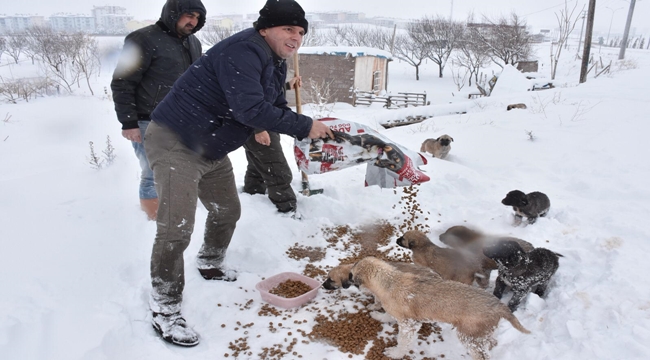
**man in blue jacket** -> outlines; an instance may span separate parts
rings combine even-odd
[[[152,250],[151,269],[152,291],[150,301],[153,328],[167,341],[182,346],[193,346],[199,343],[199,337],[181,315],[182,294],[184,286],[183,252],[188,247],[194,226],[197,198],[208,210],[203,244],[197,256],[197,267],[204,279],[234,281],[237,274],[221,266],[240,215],[240,204],[231,163],[227,155],[244,144],[256,128],[287,134],[300,138],[334,138],[327,125],[291,111],[283,94],[286,75],[286,60],[297,51],[308,28],[303,9],[293,0],[269,0],[262,9],[255,28],[244,30],[218,43],[199,59],[177,80],[169,93],[151,114],[152,121],[145,134],[146,153],[152,167],[157,191],[160,199],[157,222],[157,232]]]
[[[155,220],[158,207],[158,198],[154,185],[153,174],[146,156],[143,142],[144,134],[149,123],[151,112],[170,90],[174,83],[192,63],[202,55],[201,43],[194,34],[202,28],[206,19],[206,9],[200,0],[167,0],[162,9],[160,19],[154,24],[132,32],[126,38],[119,62],[114,72],[111,84],[116,114],[122,126],[122,136],[131,141],[142,170],[139,190],[140,204],[150,220]]]

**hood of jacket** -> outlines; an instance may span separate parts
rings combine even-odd
[[[205,24],[207,12],[201,0],[168,0],[163,7],[159,21],[161,22],[167,27],[168,31],[176,35],[176,24],[183,13],[197,12],[200,14],[197,25],[193,30],[193,34],[201,29]]]

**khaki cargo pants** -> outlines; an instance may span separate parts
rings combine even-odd
[[[169,314],[180,311],[184,286],[184,251],[189,245],[194,226],[198,198],[208,211],[203,244],[197,256],[197,267],[203,269],[219,267],[223,261],[241,212],[241,208],[231,163],[228,157],[220,160],[208,160],[182,144],[174,132],[152,121],[145,134],[145,150],[154,174],[154,180],[159,199],[159,206],[157,220],[157,231],[151,257],[151,270],[152,291],[150,305],[153,312]]]

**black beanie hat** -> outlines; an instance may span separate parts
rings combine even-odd
[[[301,6],[294,0],[268,0],[263,8],[259,12],[260,16],[254,25],[255,29],[259,30],[272,27],[286,25],[299,26],[303,28],[306,34],[308,30],[308,22],[305,17],[305,13]]]

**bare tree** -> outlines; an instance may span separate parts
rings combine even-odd
[[[490,62],[490,48],[485,42],[481,41],[481,36],[477,29],[473,27],[466,27],[463,32],[463,34],[457,45],[458,49],[454,60],[454,64],[458,64],[459,67],[464,68],[469,72],[468,85],[472,86],[472,78],[474,78],[476,84],[478,84],[480,70]]]
[[[90,84],[90,79],[94,74],[98,73],[101,66],[99,55],[99,48],[97,40],[92,36],[82,33],[75,33],[69,37],[69,42],[73,44],[71,58],[73,63],[72,67],[74,72],[78,74],[78,79],[83,76],[92,95],[95,95]]]
[[[431,44],[426,39],[425,31],[420,24],[418,22],[409,24],[407,35],[397,35],[395,41],[394,56],[406,62],[415,68],[416,76],[416,80],[419,80],[419,69],[423,62],[428,57],[431,52]]]
[[[224,39],[234,34],[240,30],[240,29],[232,27],[223,27],[216,25],[207,25],[199,32],[196,35],[201,42],[209,47],[214,45]]]
[[[303,38],[302,46],[321,46],[326,44],[326,39],[324,36],[322,31],[314,25],[311,25],[307,34]]]
[[[7,34],[7,38],[4,50],[4,52],[12,58],[17,65],[21,54],[26,49],[27,45],[23,35],[15,32],[10,32]]]
[[[443,71],[450,56],[456,46],[456,44],[462,34],[463,26],[459,23],[448,20],[441,17],[433,18],[426,17],[414,24],[421,30],[416,33],[423,37],[418,41],[425,41],[431,50],[428,58],[438,65],[439,69],[439,77],[443,78]]]
[[[563,47],[567,42],[568,37],[574,29],[580,17],[580,15],[584,9],[584,4],[582,9],[576,13],[576,9],[578,5],[577,2],[569,12],[568,2],[565,0],[564,9],[560,10],[559,14],[555,13],[559,28],[558,33],[558,38],[557,42],[551,44],[550,52],[551,50],[551,80],[555,79],[559,60]],[[553,45],[556,45],[555,49]]]
[[[6,39],[2,36],[0,36],[0,60],[2,56],[2,54],[6,48]]]
[[[370,47],[389,51],[391,42],[392,32],[379,27],[375,28],[356,28],[349,25],[337,26],[329,31],[320,36],[320,45],[343,46]]]
[[[515,13],[511,13],[510,18],[501,17],[494,21],[484,17],[484,24],[468,24],[469,27],[476,28],[481,39],[488,47],[490,51],[490,57],[493,62],[501,67],[508,65],[515,65],[521,60],[525,60],[530,56],[532,49],[532,44],[531,37],[527,30],[527,24]]]
[[[306,96],[306,103],[310,104],[313,113],[312,115],[316,118],[322,118],[330,116],[330,115],[337,100],[336,96],[337,92],[336,90],[332,91],[332,84],[334,80],[329,80],[323,79],[319,82],[309,78],[308,80],[308,84],[305,90]]]
[[[41,60],[40,65],[42,70],[47,77],[70,93],[73,93],[72,85],[79,80],[79,74],[73,67],[74,54],[76,50],[76,46],[69,36],[63,33],[54,32],[51,28],[41,27],[32,27],[27,30],[26,33],[33,45],[33,49]]]

